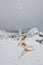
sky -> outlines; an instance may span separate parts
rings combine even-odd
[[[40,29],[42,32],[43,30],[43,0],[0,0],[0,29],[5,29],[3,30],[9,31],[20,30],[18,29],[24,30],[28,28],[31,28],[36,27]]]

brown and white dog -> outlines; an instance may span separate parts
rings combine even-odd
[[[29,44],[28,46],[27,43],[25,41],[27,37],[25,36],[27,35],[23,35],[22,37],[21,35],[21,40],[18,45],[18,48],[20,45],[23,49],[20,56],[19,57],[23,56],[24,54],[29,52],[33,50],[32,48],[32,50],[28,48],[30,48]]]

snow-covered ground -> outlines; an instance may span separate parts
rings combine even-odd
[[[25,39],[25,43],[30,46],[30,49],[34,49],[33,50],[29,52],[24,54],[23,56],[19,57],[21,54],[23,48],[20,46],[18,48],[18,42],[19,44],[20,40],[16,40],[11,38],[5,39],[6,38],[2,39],[1,37],[0,42],[0,65],[43,65],[43,33],[39,33],[39,31],[35,29],[36,30],[32,29],[31,32],[30,30],[28,35],[27,33],[27,38]],[[30,33],[31,33],[31,34],[30,35]],[[40,35],[39,36],[39,34],[40,34]],[[41,41],[41,42],[40,43],[40,41]],[[32,47],[31,48],[31,46],[32,46]]]

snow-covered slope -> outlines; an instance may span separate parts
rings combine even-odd
[[[27,46],[26,47],[27,48],[29,44],[29,48],[31,51],[25,53],[24,51],[24,53],[21,57],[22,52],[25,47],[23,47],[20,45],[18,48],[18,43],[22,41],[20,38],[21,38],[21,34],[20,37],[18,34],[17,37],[19,37],[19,40],[12,39],[10,38],[9,40],[9,37],[6,41],[6,39],[0,39],[0,65],[43,65],[43,33],[38,30],[39,29],[34,28],[30,30],[25,34],[23,35],[26,35],[26,39],[23,41],[25,42]]]
[[[10,38],[11,39],[12,38],[13,39],[17,38],[17,34],[19,33],[14,33],[3,31],[5,30],[0,30],[0,39],[6,39],[6,40]]]

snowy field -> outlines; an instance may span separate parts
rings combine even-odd
[[[35,49],[30,52],[24,54],[23,56],[19,57],[20,56],[22,51],[22,47],[20,45],[18,48],[18,43],[19,41],[12,39],[6,39],[8,40],[4,39],[2,39],[4,40],[0,39],[0,65],[43,65],[43,42],[41,43],[35,41],[38,40],[39,38],[39,40],[43,39],[43,37],[39,37],[38,35],[34,35],[31,37],[27,37],[25,41],[27,43],[31,46],[34,46],[30,48],[33,49]]]

